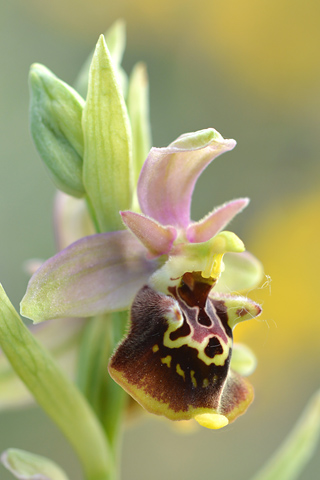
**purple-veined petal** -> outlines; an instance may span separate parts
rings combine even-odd
[[[177,236],[177,232],[175,228],[170,226],[163,226],[154,220],[141,214],[129,211],[120,212],[124,223],[131,231],[144,245],[148,249],[150,258],[166,254],[171,250],[173,243]]]
[[[222,273],[213,291],[224,293],[236,293],[252,289],[258,286],[264,278],[264,271],[261,262],[249,252],[245,252],[241,253],[226,253],[223,260],[225,265],[225,269]]]
[[[36,323],[50,319],[64,317],[86,317],[110,311],[127,309],[138,290],[144,285],[157,266],[156,262],[145,259],[146,249],[128,230],[115,232],[98,234],[80,239],[44,263],[31,279],[28,285],[27,291],[21,303],[21,312],[25,317],[30,318]]]
[[[201,220],[192,224],[187,228],[186,235],[189,242],[196,243],[205,242],[214,236],[226,227],[231,220],[247,206],[249,202],[249,198],[240,198],[227,203],[214,209],[214,210]]]
[[[186,228],[190,221],[190,207],[193,190],[197,179],[201,173],[214,158],[223,153],[232,149],[237,143],[233,140],[226,140],[213,128],[182,135],[166,148],[153,148],[148,155],[141,172],[138,184],[138,197],[142,212],[162,224]]]

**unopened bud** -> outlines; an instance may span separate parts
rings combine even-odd
[[[39,64],[35,64],[31,67],[30,74],[31,104],[30,109],[31,133],[39,154],[46,165],[57,188],[71,195],[79,197],[83,196],[85,192],[82,181],[83,136],[81,122],[84,100],[75,90],[60,80],[47,68]]]

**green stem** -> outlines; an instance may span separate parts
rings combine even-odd
[[[86,397],[100,420],[103,427],[111,448],[113,457],[114,465],[119,467],[121,435],[122,429],[122,423],[127,396],[123,389],[116,384],[111,378],[108,373],[107,366],[114,349],[123,336],[128,316],[127,312],[117,312],[117,313],[101,315],[93,318],[89,321],[84,334],[79,357],[77,385]],[[119,468],[115,468],[115,475],[119,475]]]
[[[125,391],[109,376],[109,380],[106,385],[106,403],[104,408],[102,421],[105,429],[107,431],[109,440],[116,458],[119,450],[119,446],[121,438],[124,410],[126,406],[128,397]],[[112,353],[124,335],[128,319],[128,311],[111,313],[112,323],[109,331],[110,337],[110,344],[112,347]]]
[[[75,386],[65,376],[47,350],[39,344],[21,320],[5,293],[0,285],[0,346],[14,369],[30,391],[38,403],[57,425],[67,438],[75,450],[83,466],[87,480],[116,480],[116,476],[111,449],[106,437],[95,415],[84,397]]]

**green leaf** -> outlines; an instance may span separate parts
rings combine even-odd
[[[54,462],[44,457],[32,454],[23,450],[15,449],[9,449],[1,455],[1,460],[4,465],[14,476],[20,480],[68,480],[68,478],[61,468]]]
[[[34,64],[31,68],[29,78],[31,97],[30,111],[31,133],[38,152],[46,165],[57,188],[73,196],[80,197],[85,194],[82,179],[83,136],[81,122],[84,101],[76,91],[56,77],[52,72],[42,65]]]
[[[315,452],[320,434],[320,390],[314,394],[293,430],[271,459],[252,480],[295,480],[299,478],[302,471]]]
[[[93,209],[101,231],[109,231],[122,229],[123,225],[118,211],[129,209],[131,204],[132,196],[132,153],[130,125],[125,103],[117,78],[114,66],[103,36],[101,35],[96,47],[90,70],[88,93],[87,99],[83,114],[83,126],[85,146],[83,180],[91,206]]]
[[[48,351],[41,346],[23,323],[0,285],[0,346],[7,357],[13,368],[28,388],[38,403],[57,425],[65,435],[75,450],[82,464],[88,480],[104,480],[112,478],[112,471],[113,467],[111,458],[110,447],[98,421],[85,399],[74,385],[68,380],[52,358]]]
[[[140,172],[143,164],[151,148],[151,136],[149,116],[149,90],[147,73],[145,65],[142,63],[138,63],[133,70],[130,78],[128,96],[127,102],[132,131],[133,149],[133,158],[134,184],[137,184]]]

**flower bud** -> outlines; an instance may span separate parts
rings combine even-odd
[[[39,154],[46,165],[57,188],[76,197],[82,197],[85,192],[82,181],[83,136],[81,122],[84,101],[76,91],[60,80],[47,68],[39,64],[34,64],[31,68],[29,77],[31,94],[30,117],[32,136]]]

